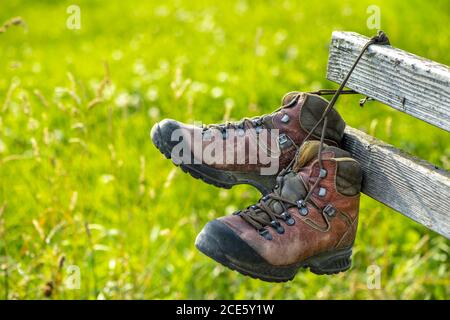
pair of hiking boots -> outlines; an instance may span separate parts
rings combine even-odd
[[[313,93],[290,92],[283,97],[281,107],[271,114],[232,123],[204,126],[187,125],[173,120],[164,120],[154,125],[151,132],[152,141],[164,155],[194,177],[220,187],[229,188],[237,184],[252,184],[264,194],[259,202],[229,216],[220,218],[208,223],[196,238],[196,247],[203,253],[222,264],[245,275],[268,281],[278,282],[291,280],[300,268],[307,267],[315,274],[335,274],[350,268],[352,249],[357,230],[362,172],[360,164],[345,151],[339,148],[344,134],[345,122],[333,108],[340,94],[357,92],[343,90],[360,60],[371,45],[390,45],[389,39],[384,32],[380,31],[367,41],[337,90],[323,90]],[[334,94],[329,102],[320,96],[324,94]]]
[[[291,281],[300,268],[304,267],[317,274],[334,274],[350,269],[352,249],[357,229],[362,172],[360,164],[346,151],[339,148],[344,134],[345,123],[337,111],[329,107],[329,102],[316,93],[290,92],[283,97],[281,107],[270,114],[233,123],[204,126],[187,125],[173,120],[166,119],[154,125],[151,132],[152,141],[161,152],[193,177],[218,187],[229,188],[237,184],[249,184],[259,189],[263,195],[259,202],[235,213],[209,222],[198,235],[195,245],[200,251],[220,263],[245,275],[271,282]],[[217,154],[223,155],[218,162]],[[267,158],[276,163],[267,163]],[[270,135],[276,133],[275,138]]]

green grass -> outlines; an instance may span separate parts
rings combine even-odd
[[[284,284],[271,284],[247,278],[226,269],[199,253],[194,247],[195,236],[207,221],[251,204],[260,198],[257,191],[247,186],[221,190],[190,178],[162,157],[149,140],[149,130],[155,122],[167,117],[185,121],[222,122],[227,104],[232,120],[269,112],[278,106],[281,97],[286,91],[337,87],[325,80],[328,46],[332,30],[351,30],[370,36],[375,32],[366,28],[367,6],[376,3],[381,9],[381,28],[389,35],[394,46],[449,65],[450,5],[448,1],[186,1],[77,1],[81,8],[82,30],[68,30],[66,8],[72,1],[24,1],[10,0],[0,3],[0,22],[19,15],[27,22],[27,32],[15,25],[0,35],[0,226],[0,297],[12,299],[52,298],[105,299],[225,298],[300,299],[397,299],[448,299],[450,295],[449,241],[367,197],[362,198],[359,229],[354,249],[354,261],[352,271],[333,276],[319,276],[306,272],[299,273],[294,281]],[[349,124],[449,170],[449,134],[373,101],[360,109],[357,96],[340,98],[338,109]],[[109,65],[111,84],[104,89],[104,101],[88,109],[104,76],[104,61]],[[80,290],[70,290],[64,284],[70,264],[79,266],[81,274]],[[381,268],[381,289],[369,290],[366,285],[368,267],[374,264]]]

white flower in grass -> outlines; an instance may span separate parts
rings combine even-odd
[[[227,207],[226,205],[225,212],[228,215],[230,215],[237,211],[239,209],[236,206],[232,205],[228,205]]]
[[[204,14],[203,18],[200,22],[198,26],[198,30],[201,32],[210,32],[214,30],[216,24],[215,23],[213,15],[211,13],[207,13],[205,14]]]
[[[208,85],[204,83],[196,81],[194,81],[190,86],[189,90],[195,93],[206,93],[208,90]]]
[[[141,99],[140,95],[136,94],[132,94],[131,97],[130,102],[130,106],[134,107],[138,107],[140,105]]]
[[[127,92],[122,92],[117,96],[115,100],[115,104],[120,108],[124,108],[129,104],[130,96]]]
[[[110,270],[114,270],[116,266],[116,260],[112,259],[110,259],[108,265],[108,266]]]
[[[152,107],[150,107],[148,111],[148,116],[152,119],[158,119],[160,115],[160,109],[154,106]]]
[[[219,193],[219,198],[225,200],[223,199],[228,199],[229,197],[229,192],[228,194],[227,190],[220,190]]]
[[[55,97],[60,98],[64,96],[67,92],[67,88],[61,87],[55,87],[54,92]]]
[[[297,47],[292,45],[293,46],[289,46],[289,48],[288,48],[286,53],[287,59],[291,60],[296,58],[298,55],[298,49]]]
[[[116,106],[120,108],[133,107],[138,107],[140,103],[141,99],[139,95],[137,94],[130,94],[127,92],[122,92],[116,97],[115,102]]]
[[[53,132],[53,136],[55,140],[60,141],[62,141],[64,139],[64,135],[63,131],[59,130],[60,129],[55,129]]]
[[[115,177],[113,175],[109,174],[104,174],[100,177],[100,181],[104,184],[108,184],[115,180]]]
[[[283,43],[287,38],[287,34],[286,30],[280,30],[276,32],[274,36],[274,43],[277,45],[279,45]]]
[[[141,61],[139,60],[135,62],[133,68],[134,73],[138,75],[143,75],[147,73],[147,70],[145,64]]]
[[[258,45],[255,50],[255,54],[258,56],[264,56],[266,54],[267,50],[267,48],[266,47],[262,45]]]
[[[155,87],[150,87],[147,91],[146,96],[149,101],[156,101],[158,98],[158,89]]]
[[[217,79],[218,81],[223,83],[228,81],[229,79],[229,74],[225,72],[219,72],[217,76]]]
[[[212,97],[217,99],[218,98],[222,97],[224,92],[223,93],[223,89],[220,87],[213,87],[211,90],[211,95]]]
[[[97,297],[97,300],[106,300],[106,295],[105,297],[104,293],[100,292]]]
[[[111,83],[105,87],[103,93],[103,97],[106,99],[111,99],[111,98],[114,94],[115,93],[116,87],[114,83]]]
[[[225,103],[225,107],[228,109],[232,109],[235,105],[235,103],[234,99],[230,98],[226,98],[224,102]]]
[[[352,15],[353,11],[353,10],[351,6],[344,6],[342,9],[341,14],[342,12],[342,16],[348,17]]]

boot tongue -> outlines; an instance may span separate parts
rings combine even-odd
[[[292,170],[283,176],[279,176],[276,180],[281,179],[278,184],[281,190],[275,189],[281,196],[283,198],[291,201],[295,201],[306,198],[307,191],[298,173],[300,169],[309,163],[313,159],[317,157],[317,153],[319,149],[320,141],[306,141],[301,147],[299,151]],[[277,214],[281,214],[284,210],[279,200],[269,200],[268,206]]]
[[[307,192],[303,183],[300,178],[296,172],[290,172],[283,177],[283,182],[281,186],[281,197],[289,200],[294,201],[304,198],[306,196]],[[269,205],[275,213],[281,214],[284,210],[279,201],[273,200]]]
[[[302,199],[307,196],[307,191],[305,187],[298,174],[298,171],[313,159],[317,157],[317,153],[319,149],[320,141],[306,141],[301,147],[298,154],[293,167],[293,170],[285,175],[282,179],[280,184],[281,188],[281,196],[292,201],[296,201]],[[281,214],[284,210],[281,204],[277,201],[272,201],[269,205],[276,213]]]

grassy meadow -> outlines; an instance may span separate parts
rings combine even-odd
[[[338,275],[319,276],[303,271],[290,283],[274,284],[248,278],[224,268],[198,252],[194,246],[195,237],[207,221],[254,203],[261,195],[248,185],[222,190],[193,179],[167,161],[150,142],[149,131],[155,122],[167,117],[186,122],[216,123],[270,112],[279,106],[281,96],[288,91],[338,87],[325,79],[329,40],[333,30],[355,31],[370,36],[377,32],[367,28],[367,6],[378,5],[381,11],[381,27],[397,47],[449,66],[450,4],[449,0],[433,1],[373,0],[351,1],[254,1],[250,0],[212,1],[98,1],[78,0],[82,28],[73,31],[65,25],[70,15],[65,11],[74,1],[0,0],[0,24],[19,15],[24,21],[6,29],[0,35],[0,299],[400,299],[448,299],[450,295],[450,241],[366,196],[362,197],[359,228],[354,250],[352,270]],[[448,133],[375,102],[358,107],[359,96],[342,96],[336,107],[349,124],[446,169],[450,169],[450,146]],[[378,267],[381,272],[380,289],[368,289],[372,269]],[[79,273],[79,283],[68,281]]]

